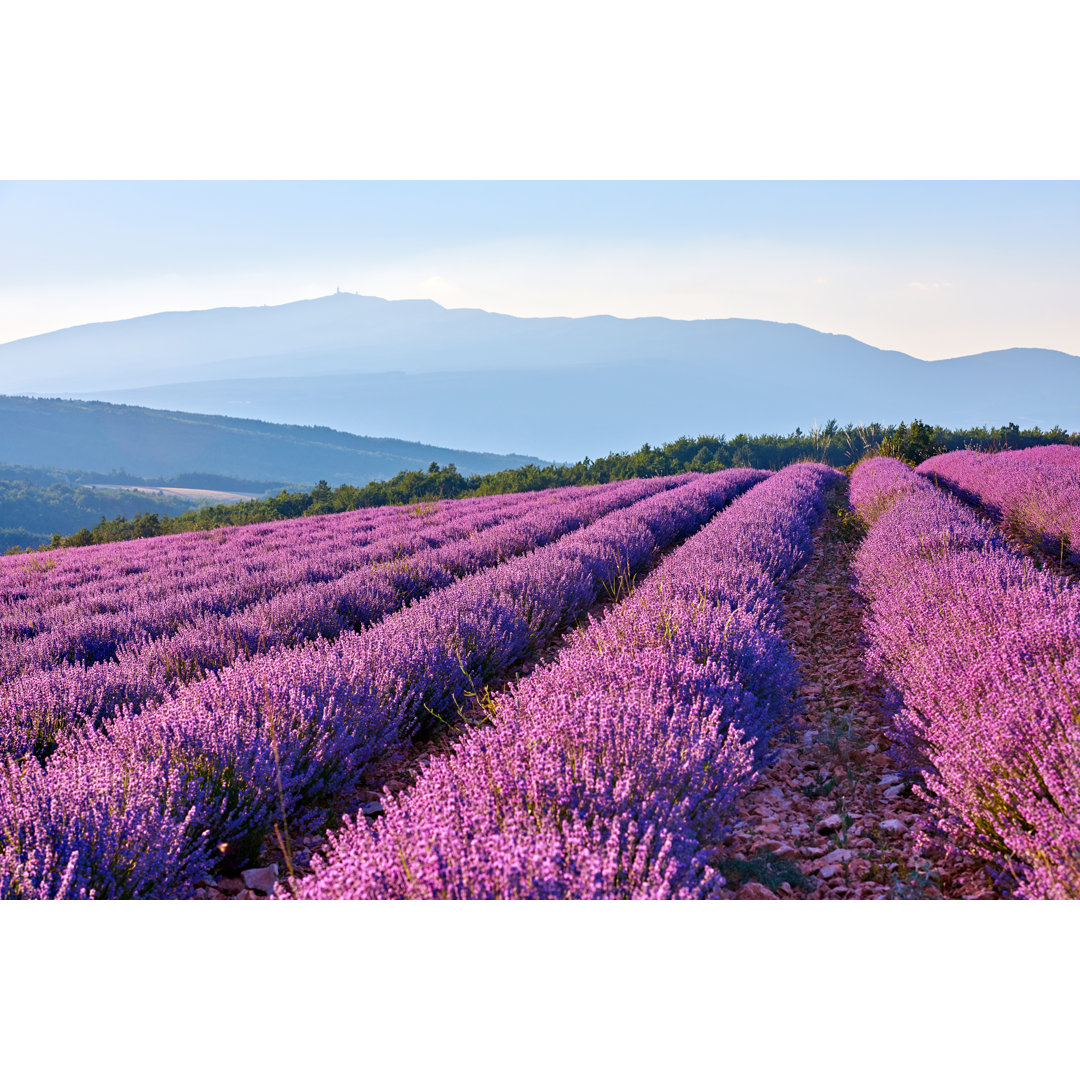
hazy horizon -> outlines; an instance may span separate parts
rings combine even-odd
[[[0,340],[4,343],[68,327],[172,311],[281,304],[343,290],[392,299],[430,299],[450,309],[471,308],[523,317],[658,317],[678,320],[740,318],[802,325],[929,360],[1016,347],[1045,348],[1080,355],[1080,318],[1074,298],[1080,288],[1080,182],[903,181],[473,182],[60,182],[0,183]]]
[[[876,343],[824,327],[777,319],[751,319],[741,316],[721,316],[697,318],[649,314],[625,316],[599,311],[576,315],[556,315],[550,316],[522,315],[488,308],[440,303],[432,297],[416,296],[393,298],[372,295],[338,287],[333,292],[284,300],[274,304],[220,304],[207,307],[166,309],[144,312],[116,319],[97,319],[58,327],[20,338],[0,340],[0,347],[47,334],[116,322],[125,322],[162,315],[177,315],[216,311],[235,310],[252,307],[279,307],[325,299],[335,295],[357,296],[367,299],[413,302],[430,302],[447,311],[473,311],[485,314],[501,315],[517,319],[563,318],[577,321],[606,317],[625,321],[659,319],[675,322],[726,321],[768,322],[780,325],[804,327],[826,335],[849,338],[880,348]],[[985,353],[1024,349],[1041,349],[1080,356],[1065,349],[1053,349],[1047,346],[1014,343],[980,351]],[[886,349],[932,363],[939,360],[978,355],[972,351],[931,358],[921,356],[898,349]]]

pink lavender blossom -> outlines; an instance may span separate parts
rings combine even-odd
[[[1060,566],[1080,567],[1080,446],[1053,445],[998,453],[984,453],[962,450],[933,457],[922,463],[917,471],[946,485],[961,497],[981,507],[1012,536],[1047,555]]]
[[[850,502],[870,527],[854,564],[858,587],[867,600],[868,663],[892,684],[899,758],[919,775],[932,821],[955,849],[977,853],[1016,883],[1017,896],[1053,898],[1080,897],[1080,600],[1080,591],[1066,579],[1009,550],[1002,537],[975,512],[897,460],[876,457],[860,464],[852,476]]]

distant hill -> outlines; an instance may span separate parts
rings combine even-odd
[[[257,496],[279,492],[286,484],[280,480],[258,481],[232,476],[202,472],[187,472],[166,476],[137,476],[118,468],[107,473],[78,467],[66,467],[60,468],[0,463],[0,480],[16,481],[39,487],[47,487],[57,483],[70,484],[81,487],[137,487],[142,486],[224,490]]]
[[[112,395],[129,402],[205,411],[216,407],[281,422],[322,423],[448,443],[472,438],[494,448],[526,446],[555,460],[568,461],[677,438],[682,433],[756,434],[821,424],[830,418],[861,424],[880,416],[885,424],[916,416],[948,428],[991,427],[1016,422],[1025,427],[1080,429],[1080,358],[1046,350],[1016,350],[930,363],[884,356],[873,360],[839,350],[833,355],[797,363],[798,351],[731,364],[689,359],[587,365],[571,372],[550,370],[399,373],[229,380],[137,389]]]
[[[224,488],[228,477],[245,477],[251,486],[262,480],[303,488],[319,482],[359,484],[391,477],[402,471],[427,467],[432,460],[444,466],[454,463],[463,474],[486,473],[543,461],[533,457],[477,453],[388,438],[367,438],[322,427],[305,427],[103,403],[0,396],[0,461],[14,464],[104,473],[122,470],[136,477],[175,477],[179,474],[211,474]]]
[[[901,353],[887,353],[842,335],[824,334],[801,326],[742,319],[674,320],[663,318],[622,319],[604,315],[581,318],[522,318],[472,309],[447,309],[431,300],[392,301],[340,292],[326,297],[272,306],[161,313],[120,321],[77,326],[0,345],[0,393],[56,393],[86,396],[92,391],[152,384],[263,377],[554,369],[636,361],[749,359],[780,352],[803,361],[839,354],[914,359]]]
[[[68,534],[97,525],[102,518],[111,519],[121,516],[130,519],[139,514],[178,515],[192,508],[192,501],[188,499],[127,491],[94,489],[74,483],[55,472],[0,465],[0,554],[15,546],[35,547],[49,542],[55,533]]]
[[[915,415],[950,428],[1017,424],[1080,428],[1080,357],[1042,349],[1013,349],[933,362],[798,325],[743,319],[520,318],[472,309],[447,309],[429,300],[390,301],[348,293],[276,306],[165,313],[129,320],[76,327],[0,345],[0,391],[95,398],[151,407],[327,427],[360,435],[572,460],[697,433],[763,433],[826,421],[895,423]]]

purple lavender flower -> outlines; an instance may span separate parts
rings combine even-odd
[[[429,761],[413,789],[384,801],[385,815],[373,827],[362,818],[331,837],[328,857],[295,886],[299,898],[689,898],[710,896],[723,881],[708,864],[708,847],[723,836],[734,801],[772,751],[769,743],[791,717],[796,679],[795,662],[781,640],[777,586],[809,554],[811,525],[823,506],[825,488],[839,475],[823,466],[799,465],[756,485],[666,559],[630,596],[584,628],[551,664],[540,667],[496,699],[495,723],[466,737],[450,755]]]

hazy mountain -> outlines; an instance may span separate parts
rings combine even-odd
[[[344,483],[361,484],[390,477],[403,470],[426,469],[433,460],[444,466],[453,462],[463,474],[484,473],[541,461],[524,456],[477,453],[394,439],[367,438],[320,427],[300,427],[218,416],[163,411],[107,403],[0,396],[0,462],[105,473],[120,469],[135,476],[154,477],[204,473],[308,486],[323,478],[334,486]]]
[[[785,432],[836,418],[841,422],[921,420],[953,427],[1015,423],[1080,430],[1080,358],[1041,350],[1011,350],[935,363],[884,358],[873,364],[840,354],[812,364],[773,358],[729,364],[677,359],[661,364],[649,361],[587,365],[571,371],[542,370],[298,377],[200,382],[117,392],[109,395],[131,403],[262,417],[278,422],[325,423],[333,427],[445,443],[471,442],[493,448],[528,447],[552,459],[569,461],[666,441],[682,435]]]
[[[276,306],[163,313],[120,321],[77,326],[0,345],[0,393],[66,393],[164,383],[275,376],[562,368],[639,360],[661,362],[676,357],[710,361],[791,355],[813,362],[834,355],[912,357],[880,351],[848,337],[820,333],[801,326],[740,319],[683,321],[660,318],[620,319],[603,315],[584,318],[521,318],[471,309],[446,309],[430,300],[394,301],[343,293]]]
[[[0,345],[0,391],[73,396],[295,424],[315,424],[364,435],[575,460],[690,434],[787,431],[828,420],[894,422],[915,417],[949,426],[1015,423],[1080,429],[1080,358],[1048,350],[1013,349],[931,363],[802,326],[740,319],[682,321],[659,318],[519,318],[469,309],[448,310],[431,301],[389,301],[349,294],[270,307],[172,313],[74,328]]]

